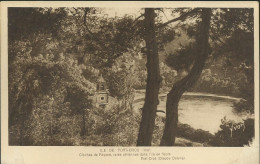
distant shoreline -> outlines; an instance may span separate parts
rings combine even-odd
[[[234,97],[230,96],[227,96],[215,94],[210,93],[194,92],[186,92],[182,95],[185,96],[193,96],[208,97],[220,98],[225,99],[233,100],[237,101],[244,100],[241,98]],[[140,95],[135,97],[134,102],[135,104],[136,102],[137,101],[141,99],[144,99],[144,96],[145,90],[136,90],[136,93],[139,94],[143,93],[143,94],[142,98]],[[167,93],[162,93],[164,94],[159,94],[159,97],[166,97],[167,95]]]

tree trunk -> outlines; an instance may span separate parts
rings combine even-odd
[[[201,73],[208,55],[208,50],[209,44],[208,46],[209,31],[210,25],[211,9],[202,9],[202,20],[200,28],[200,30],[196,43],[197,43],[198,51],[197,56],[195,60],[192,68],[189,74],[185,77],[179,81],[174,84],[171,90],[167,95],[166,108],[166,119],[164,131],[161,141],[160,145],[163,146],[173,146],[175,142],[176,132],[177,132],[178,114],[178,106],[180,99],[184,92],[194,85],[200,76]]]
[[[146,53],[147,57],[147,65],[146,63],[147,71],[147,81],[146,90],[145,101],[142,112],[142,117],[140,125],[137,143],[137,146],[149,146],[151,145],[152,137],[156,114],[157,106],[159,103],[158,97],[159,89],[160,84],[161,80],[159,68],[159,62],[158,51],[155,33],[155,14],[154,9],[150,8],[146,8],[145,11],[145,39],[147,51]]]

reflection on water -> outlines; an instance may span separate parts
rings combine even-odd
[[[200,96],[188,95],[184,95],[181,100],[179,104],[179,122],[186,124],[188,124],[194,128],[197,129],[202,129],[208,131],[213,134],[219,130],[220,129],[221,119],[226,115],[227,119],[231,119],[237,122],[242,122],[242,120],[247,116],[243,115],[237,115],[233,108],[233,103],[238,100],[216,97],[210,97],[199,95]],[[161,96],[160,99],[160,103],[158,107],[158,110],[165,110],[166,106],[166,96]],[[144,99],[140,99],[136,101],[135,102],[134,106],[137,110],[138,109],[142,107],[144,102],[143,103]],[[162,116],[166,116],[165,115],[164,113],[158,113],[158,115]]]

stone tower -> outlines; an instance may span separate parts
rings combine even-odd
[[[104,108],[108,103],[108,95],[107,86],[105,81],[103,77],[102,78],[102,74],[101,76],[98,80],[97,82],[97,86],[95,95],[96,101],[96,107],[100,107]]]

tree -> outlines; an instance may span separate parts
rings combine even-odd
[[[150,146],[151,144],[152,137],[155,120],[157,109],[157,105],[159,104],[158,95],[161,81],[162,81],[160,74],[159,60],[158,51],[163,49],[163,45],[173,40],[175,36],[175,31],[171,28],[164,27],[168,25],[168,24],[176,21],[185,19],[186,17],[193,16],[194,13],[196,13],[197,9],[192,10],[185,13],[181,12],[182,14],[181,16],[175,19],[169,21],[165,23],[160,23],[160,19],[156,21],[159,23],[155,26],[155,17],[156,19],[155,9],[147,8],[146,7],[144,17],[145,15],[144,25],[145,29],[143,34],[145,39],[146,46],[147,64],[146,63],[147,73],[145,101],[144,105],[142,109],[142,117],[139,129],[138,139],[137,142],[137,146]],[[156,9],[160,12],[164,11],[160,9]],[[161,28],[159,33],[159,28]]]
[[[65,56],[61,53],[56,54],[52,54],[52,48],[57,49],[54,45],[58,43],[48,39],[42,39],[37,43],[45,46],[40,46],[42,54],[38,54],[37,56],[32,56],[31,51],[30,41],[20,41],[19,44],[10,45],[10,49],[16,49],[20,50],[15,54],[19,54],[19,51],[24,48],[28,48],[15,57],[13,61],[9,66],[13,68],[9,70],[9,120],[10,136],[14,137],[14,132],[15,130],[20,137],[18,139],[19,144],[15,141],[10,139],[10,144],[29,145],[33,143],[38,143],[34,139],[32,140],[31,134],[35,134],[32,136],[37,136],[45,132],[49,132],[43,135],[49,136],[53,139],[54,137],[53,122],[59,123],[66,119],[69,122],[68,116],[72,118],[76,115],[81,114],[84,109],[92,107],[88,96],[94,92],[94,85],[83,77],[82,72],[84,68],[82,65],[78,66],[76,61],[67,56]],[[50,131],[39,132],[36,127],[39,123],[43,126],[38,127],[39,128],[45,126]],[[36,117],[45,117],[52,121],[48,122]],[[56,128],[65,130],[64,125]],[[53,143],[46,140],[44,144]],[[64,117],[56,117],[57,114]],[[38,38],[30,38],[32,39],[39,40]],[[35,129],[30,127],[34,125]],[[49,97],[53,97],[51,101]],[[37,37],[43,37],[42,35]]]
[[[210,9],[189,8],[175,9],[168,9],[173,15],[180,14],[180,16],[164,23],[159,15],[167,9],[145,9],[145,13],[134,19],[129,14],[121,18],[115,17],[107,18],[99,13],[103,9],[95,8],[39,8],[17,9],[10,8],[8,12],[9,16],[9,118],[10,137],[18,138],[20,146],[32,143],[38,145],[53,145],[59,141],[52,142],[52,138],[72,138],[80,134],[85,138],[90,138],[91,142],[83,141],[86,145],[93,144],[93,135],[99,135],[97,140],[102,139],[106,140],[106,145],[113,145],[116,140],[118,134],[124,137],[136,133],[131,127],[136,128],[137,124],[133,113],[132,106],[135,86],[145,86],[145,77],[147,83],[146,88],[145,103],[142,109],[142,119],[140,123],[137,146],[150,146],[152,138],[157,109],[159,88],[161,83],[172,87],[167,99],[167,113],[165,127],[161,145],[173,145],[176,134],[178,115],[178,103],[183,93],[191,88],[199,77],[205,66],[210,70],[205,72],[205,76],[211,76],[213,71],[207,67],[210,63],[208,59],[221,56],[221,54],[225,56],[221,62],[231,66],[224,66],[222,70],[235,69],[239,73],[233,76],[235,87],[239,89],[243,98],[252,105],[254,100],[253,91],[253,78],[253,38],[252,9],[212,9],[212,19],[205,15],[210,13]],[[92,110],[90,96],[94,91],[94,85],[100,72],[107,80],[114,104],[111,111],[107,111],[102,114],[100,109]],[[184,39],[188,44],[183,45],[171,44],[177,49],[173,56],[169,55],[165,63],[176,70],[171,70],[163,64],[157,52],[165,49],[165,44],[171,42],[177,35],[181,35],[178,31],[180,27],[187,35]],[[145,69],[145,58],[140,56],[143,40],[147,43],[144,48],[147,62]],[[120,143],[133,144],[133,138],[126,137],[130,141]],[[49,137],[37,141],[38,136],[47,135]],[[174,28],[168,24],[179,21]],[[177,70],[179,78],[174,78]],[[120,127],[127,121],[127,126]],[[211,21],[211,29],[209,30],[209,21]],[[253,111],[253,106],[250,106],[250,111]],[[140,74],[137,79],[136,72]],[[189,16],[191,21],[186,21]],[[63,140],[60,144],[67,143]],[[76,140],[73,144],[80,143]],[[243,108],[249,108],[247,104]],[[212,60],[215,65],[219,64]],[[202,11],[202,21],[200,16]],[[209,43],[211,48],[207,48]],[[237,104],[240,109],[241,104]]]
[[[84,63],[86,60],[85,64],[90,64],[94,67],[101,70],[101,73],[105,69],[112,67],[116,59],[121,56],[125,53],[130,51],[136,47],[140,41],[140,31],[142,31],[142,27],[138,19],[134,19],[130,16],[126,15],[122,18],[114,17],[106,17],[98,13],[103,11],[98,8],[76,8],[68,10],[73,13],[64,24],[64,31],[68,31],[72,28],[73,29],[70,33],[69,31],[67,36],[64,36],[64,41],[66,37],[73,35],[80,35],[76,39],[71,41],[70,43],[74,48],[74,52],[78,53],[77,57],[80,63]]]
[[[41,93],[39,92],[46,93],[45,89],[49,90],[51,85],[50,85],[51,80],[48,81],[44,80],[39,84],[38,74],[44,75],[48,75],[49,72],[45,69],[46,67],[34,61],[34,57],[40,54],[39,50],[41,46],[38,41],[42,39],[42,43],[46,43],[48,37],[56,35],[59,28],[60,22],[66,14],[64,13],[63,8],[61,8],[55,11],[50,8],[46,10],[38,8],[9,8],[8,11],[9,20],[8,27],[8,40],[9,44],[8,49],[8,75],[9,81],[8,85],[9,97],[9,128],[14,125],[14,126],[18,127],[19,144],[24,145],[29,144],[30,140],[27,132],[31,130],[28,127],[28,120],[35,104],[34,103],[37,96]]]
[[[246,88],[242,87],[246,84],[252,84],[248,86],[252,86],[253,78],[253,42],[252,34],[253,30],[253,9],[212,9],[213,14],[211,19],[210,30],[208,33],[210,39],[209,42],[210,46],[208,58],[204,63],[205,63],[207,69],[217,69],[211,66],[221,64],[221,69],[229,70],[229,78],[233,78],[232,82],[235,88],[240,88],[242,97],[247,97],[246,103],[253,104],[253,88]],[[178,93],[179,91],[176,86],[182,86],[181,83],[188,79],[196,63],[197,56],[196,52],[201,49],[198,45],[201,39],[197,35],[197,31],[201,31],[201,30],[187,23],[183,22],[183,26],[190,38],[196,37],[195,43],[191,42],[190,45],[181,46],[181,49],[177,50],[175,55],[168,56],[166,63],[175,69],[180,70],[185,70],[185,74],[190,73],[185,77],[174,84],[176,88],[171,90],[168,95],[170,100],[171,93],[175,92],[176,95],[182,95],[182,92]],[[169,137],[170,135],[174,136],[176,132],[170,131],[165,130],[161,145],[174,145],[174,137]],[[178,103],[171,103],[167,101],[168,106],[166,105],[167,110],[173,104],[175,104],[176,114],[171,114],[176,116],[173,120],[178,121]],[[253,111],[252,107],[242,102],[236,106],[249,109],[247,110]],[[227,84],[226,75],[224,75],[224,80],[219,79],[223,84]],[[197,77],[193,79],[194,83],[190,86],[183,87],[188,89],[198,80]],[[215,60],[221,58],[220,63]],[[177,102],[180,100],[172,99]],[[235,95],[241,97],[241,95],[237,94]],[[199,22],[198,18],[195,22]],[[169,140],[167,144],[165,140]],[[165,121],[167,125],[169,122]],[[175,124],[175,122],[169,125]],[[205,86],[203,86],[204,90]]]
[[[62,19],[66,18],[66,11],[62,8],[55,8],[57,9],[49,8],[31,8],[11,7],[9,8],[8,9],[8,32],[9,30],[8,37],[8,41],[11,42],[15,40],[26,39],[28,39],[31,34],[36,33],[46,33],[44,34],[50,33],[54,36],[58,36],[57,35],[61,25]]]
[[[92,107],[89,96],[94,90],[94,84],[85,79],[81,72],[87,68],[80,64],[68,54],[64,48],[65,43],[62,39],[65,33],[61,33],[66,14],[64,8],[55,9],[49,8],[27,8],[11,8],[8,10],[9,18],[9,51],[8,55],[9,59],[9,69],[8,73],[9,83],[9,124],[10,144],[20,145],[41,144],[47,145],[51,144],[55,134],[54,122],[63,126],[55,126],[60,135],[61,134],[66,134],[64,126],[73,120],[76,115],[82,115],[81,131],[82,135],[86,134],[85,119],[85,109]],[[45,135],[47,140],[43,141],[38,141],[36,136],[40,136]],[[46,117],[46,121],[35,117]],[[36,130],[41,128],[45,129],[44,131]],[[47,139],[49,135],[52,139]],[[34,21],[41,22],[36,24]],[[49,100],[51,96],[53,100]],[[72,130],[69,134],[72,135]],[[15,132],[18,135],[14,136]],[[67,123],[63,125],[62,122]],[[64,135],[64,138],[68,137]]]
[[[147,75],[147,83],[146,88],[145,101],[144,105],[142,109],[142,117],[139,129],[138,139],[137,142],[137,146],[150,146],[151,144],[152,137],[155,120],[157,108],[157,106],[159,103],[158,96],[161,79],[160,74],[159,64],[159,60],[157,44],[155,32],[156,29],[155,24],[155,14],[154,9],[150,8],[146,8],[145,11],[145,39],[147,51],[146,53],[147,57],[147,63],[146,65],[148,74]]]
[[[188,75],[179,81],[175,83],[170,91],[167,95],[166,108],[166,119],[165,126],[162,139],[160,145],[163,146],[173,146],[175,142],[175,138],[176,134],[178,118],[178,105],[181,97],[184,92],[188,89],[193,86],[198,79],[202,71],[209,52],[208,38],[209,38],[210,19],[211,15],[211,9],[202,9],[201,14],[201,16],[202,20],[200,25],[199,34],[196,42],[197,46],[195,53],[196,53],[196,57],[194,60],[193,66],[192,66],[191,70]]]

